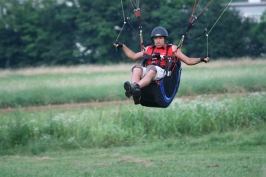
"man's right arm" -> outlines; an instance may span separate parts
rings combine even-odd
[[[119,48],[123,48],[122,49],[127,57],[134,61],[137,60],[141,59],[141,58],[144,54],[144,52],[143,51],[136,53],[134,52],[130,49],[124,44],[119,42],[115,42],[117,43],[114,43],[114,46]]]
[[[143,56],[144,52],[143,51],[136,53],[134,52],[130,49],[124,44],[123,43],[122,49],[127,57],[130,58],[130,59],[136,61],[134,60],[138,60]]]

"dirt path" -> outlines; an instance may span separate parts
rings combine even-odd
[[[0,109],[0,114],[3,113],[9,113],[13,112],[17,110],[35,111],[41,110],[56,109],[72,109],[77,108],[94,107],[100,107],[108,105],[126,104],[129,104],[133,102],[130,100],[126,100],[128,101],[116,101],[104,102],[100,102],[82,103],[76,103],[66,104],[54,105],[36,106],[24,107],[16,108],[12,108]]]
[[[77,108],[94,107],[100,107],[110,105],[129,104],[130,104],[134,105],[133,101],[130,99],[122,101],[113,101],[99,102],[81,103],[62,104],[58,105],[52,105],[38,106],[24,107],[16,108],[12,108],[0,109],[0,114],[3,113],[9,113],[13,112],[17,110],[36,111],[40,110],[57,109],[73,109]],[[223,97],[229,97],[242,96],[247,95],[252,93],[234,93],[232,94],[214,94],[204,95],[186,96],[178,97],[178,99],[185,99],[183,100],[190,99],[195,99],[200,96],[203,97],[207,98],[211,98],[218,97],[216,98]]]

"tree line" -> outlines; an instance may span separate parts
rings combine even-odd
[[[121,1],[117,0],[99,0],[95,1],[79,0],[70,0],[59,3],[54,0],[44,0],[40,1],[32,0],[1,0],[0,5],[0,68],[10,68],[42,66],[88,64],[104,64],[124,62],[130,61],[122,52],[114,48],[113,43],[117,40],[124,43],[134,51],[136,52],[140,50],[139,39],[139,27],[142,27],[144,45],[150,45],[152,42],[150,38],[150,34],[153,28],[157,26],[163,26],[169,31],[168,43],[178,44],[188,25],[188,20],[191,14],[194,0],[155,0],[151,1],[145,0],[141,0],[141,18],[137,19],[128,0]],[[192,57],[199,57],[206,54],[206,48],[208,49],[208,53],[211,59],[244,57],[248,56],[256,58],[265,54],[265,36],[266,12],[262,15],[260,23],[256,23],[251,19],[243,19],[237,11],[228,8],[219,21],[212,30],[207,40],[205,35],[196,39],[185,41],[182,49],[185,54]],[[206,25],[209,21],[217,19],[212,19],[214,11],[209,10],[200,17],[190,31],[188,38],[204,33]],[[222,4],[215,9],[223,9]]]

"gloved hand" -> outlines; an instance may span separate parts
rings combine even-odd
[[[113,44],[118,48],[122,48],[123,47],[123,43],[122,43],[118,41],[117,41]]]
[[[209,60],[210,59],[206,56],[200,58],[201,62],[203,62],[207,63]],[[206,57],[207,60],[205,60]]]

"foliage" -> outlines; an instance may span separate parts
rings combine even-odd
[[[257,41],[255,43],[254,42],[252,46],[257,45],[258,45],[258,47],[254,47],[259,49],[254,55],[254,56],[261,55],[261,54],[266,55],[266,35],[265,37],[266,31],[266,9],[261,17],[261,22],[252,29],[252,32],[254,36]]]
[[[0,49],[1,61],[2,67],[20,67],[42,65],[65,64],[63,65],[78,63],[72,60],[74,59],[73,52],[75,48],[75,33],[76,29],[75,24],[75,17],[76,9],[67,7],[65,4],[59,5],[53,0],[46,0],[39,4],[35,4],[35,0],[25,1],[20,5],[17,0],[12,0],[1,4],[3,8],[6,12],[1,15],[0,28],[1,32]]]
[[[100,0],[96,1],[76,0],[63,1],[60,4],[53,0],[44,0],[40,2],[33,0],[24,1],[12,0],[2,0],[0,3],[0,68],[48,65],[70,65],[83,63],[98,64],[116,63],[129,61],[121,51],[117,51],[112,44],[116,39],[124,22],[123,15],[120,2],[116,0]],[[124,29],[118,39],[123,42],[136,52],[140,50],[139,41],[139,25],[142,26],[145,46],[151,44],[150,37],[150,33],[153,28],[157,26],[163,26],[168,30],[170,35],[168,41],[170,43],[178,44],[181,37],[186,29],[193,5],[193,1],[164,0],[164,1],[157,0],[151,1],[145,0],[141,1],[141,13],[140,24],[138,20],[134,15],[132,7],[128,0],[121,1],[124,7],[125,13],[125,24]],[[264,51],[263,24],[257,24],[250,20],[243,20],[237,12],[228,9],[214,29],[209,38],[210,55],[213,59],[225,57],[230,58],[249,56],[257,57],[262,55]],[[185,44],[182,51],[189,56],[198,57],[206,54],[206,40],[204,37]],[[209,17],[217,18],[217,16],[209,15],[206,12],[196,24],[191,31],[192,36],[203,32]],[[216,11],[222,8],[217,7],[211,10]],[[254,33],[250,33],[254,26]]]

